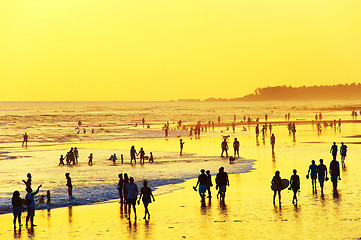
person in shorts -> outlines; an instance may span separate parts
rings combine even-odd
[[[330,166],[330,170],[331,180],[333,184],[333,189],[335,193],[337,190],[337,186],[338,180],[341,180],[340,175],[340,171],[339,162],[335,159],[331,161]]]
[[[225,171],[224,173],[224,167],[222,167],[219,169],[219,173],[217,173],[215,181],[216,181],[216,189],[220,188],[219,189],[220,195],[220,203],[224,205],[225,203],[225,198],[226,188],[227,184],[229,187],[229,182],[228,175]]]
[[[127,202],[129,211],[128,215],[128,219],[130,222],[131,210],[131,206],[132,206],[134,211],[135,217],[135,222],[136,220],[136,201],[138,194],[138,188],[136,184],[134,183],[134,179],[135,178],[131,177],[129,178],[129,182],[126,187],[127,191]]]
[[[37,225],[34,225],[35,207],[35,205],[34,196],[38,193],[40,188],[43,185],[39,185],[36,191],[34,192],[33,193],[31,188],[26,188],[27,194],[26,193],[26,197],[27,213],[26,222],[26,226],[28,226],[28,222],[30,219],[31,227],[32,228]]]
[[[199,184],[199,189],[198,189],[201,199],[201,201],[204,201],[205,199],[205,195],[207,187],[208,178],[206,174],[204,169],[201,169],[201,173],[198,177],[198,180],[196,186],[194,186],[194,189],[196,189]]]
[[[315,160],[313,160],[312,159],[311,164],[309,167],[308,172],[306,176],[307,180],[309,177],[309,175],[311,175],[312,187],[313,193],[317,193],[316,183],[317,177],[317,165],[315,164]]]

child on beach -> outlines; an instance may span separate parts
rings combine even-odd
[[[51,203],[51,197],[50,190],[47,190],[47,195],[46,193],[47,200],[47,204]]]
[[[89,159],[88,164],[88,165],[92,166],[93,162],[92,164],[93,159],[93,155],[91,152],[88,158]]]
[[[152,152],[150,152],[149,162],[154,162],[154,160]]]
[[[32,177],[30,173],[28,173],[27,176],[28,179],[26,180],[28,181],[22,180],[25,184],[27,189],[28,188],[31,188]]]
[[[64,167],[64,159],[62,154],[60,157],[58,166],[63,165]]]
[[[140,200],[141,198],[144,205],[145,210],[145,214],[143,219],[146,219],[146,215],[148,214],[148,219],[150,218],[150,214],[148,208],[149,203],[151,203],[151,196],[154,202],[155,200],[151,190],[147,185],[147,181],[144,181],[143,183],[143,187],[141,189],[141,193],[138,200],[138,205],[140,204]]]

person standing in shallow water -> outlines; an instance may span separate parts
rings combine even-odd
[[[198,180],[196,186],[194,186],[194,189],[196,189],[199,184],[199,189],[198,189],[200,197],[202,202],[205,200],[205,193],[206,193],[208,177],[207,176],[204,169],[201,169],[201,173],[198,177]]]
[[[297,176],[297,171],[295,168],[293,171],[293,174],[290,179],[290,187],[289,189],[293,191],[294,194],[293,197],[292,203],[295,204],[296,202],[296,205],[298,201],[297,197],[297,193],[300,188],[300,179],[298,175]]]
[[[320,159],[319,161],[320,163],[317,167],[317,172],[318,178],[320,185],[321,191],[321,195],[323,195],[324,182],[326,179],[326,181],[328,180],[327,175],[327,168],[323,163],[323,159]]]
[[[227,139],[225,138],[222,143],[221,146],[222,150],[221,157],[223,157],[223,153],[225,152],[226,153],[226,157],[228,157],[228,146]]]
[[[274,191],[273,200],[273,205],[275,205],[275,201],[276,195],[278,192],[279,200],[279,204],[281,207],[281,196],[282,182],[279,171],[276,171],[274,176],[271,182],[272,186],[272,190]]]
[[[210,174],[210,170],[207,170],[206,172],[207,178],[207,182],[206,186],[207,184],[208,197],[206,198],[212,198],[211,194],[211,190],[209,189],[213,186],[212,181],[212,179]]]
[[[93,162],[93,155],[91,152],[88,158],[89,159],[88,164],[90,166],[92,166]]]
[[[226,186],[229,186],[229,182],[228,175],[225,171],[224,173],[224,169],[222,166],[219,170],[219,173],[217,173],[215,181],[216,181],[216,189],[219,189],[220,199],[220,203],[224,205],[225,204],[225,200]]]
[[[185,141],[184,143],[182,139],[180,139],[180,155],[182,155],[183,148]]]
[[[275,137],[273,133],[270,139],[271,146],[272,148],[272,152],[274,152],[275,141]]]
[[[138,194],[138,188],[134,181],[133,177],[130,177],[129,180],[129,182],[126,187],[127,189],[127,202],[129,211],[128,214],[128,219],[130,222],[131,214],[131,207],[133,207],[133,209],[135,216],[135,221],[137,220],[136,213],[136,202]]]
[[[144,181],[143,183],[143,187],[141,189],[141,193],[138,200],[138,205],[140,204],[140,200],[141,198],[145,209],[145,214],[143,219],[146,219],[146,215],[148,214],[148,219],[150,218],[150,214],[148,208],[149,203],[151,203],[151,196],[154,202],[155,200],[151,190],[147,185],[148,184],[147,181]]]
[[[239,158],[239,147],[240,145],[238,140],[236,139],[238,138],[235,138],[233,143],[234,153],[234,157],[236,157],[236,154]]]
[[[330,170],[331,180],[333,184],[333,189],[335,193],[337,190],[338,179],[339,180],[341,180],[340,175],[340,171],[339,162],[335,159],[331,161],[330,166]]]
[[[122,173],[120,174],[118,174],[119,180],[118,184],[117,189],[119,193],[120,201],[122,207],[123,205],[123,186],[124,182],[123,175]]]
[[[136,157],[137,153],[134,146],[132,146],[130,152],[131,160],[131,164],[134,159],[134,163],[136,163]]]
[[[22,146],[26,145],[25,146],[27,149],[28,137],[27,133],[24,133],[23,138]]]
[[[307,180],[308,179],[310,174],[311,176],[312,187],[313,193],[317,193],[316,178],[317,180],[317,167],[319,167],[315,164],[315,160],[313,160],[312,159],[311,164],[309,167],[308,172],[306,176]]]
[[[19,191],[14,191],[12,199],[13,212],[14,220],[13,218],[14,229],[16,229],[16,220],[18,220],[19,229],[22,225],[21,224],[21,217],[23,209],[22,202],[22,198],[21,200]]]
[[[27,189],[28,188],[31,188],[32,178],[31,173],[28,173],[27,176],[28,179],[26,180],[28,181],[22,180],[25,184]]]
[[[26,219],[26,226],[28,226],[28,222],[30,219],[31,226],[32,228],[37,225],[34,225],[35,208],[35,204],[34,197],[39,191],[39,190],[42,186],[43,185],[39,185],[36,191],[34,192],[33,193],[31,188],[26,188],[27,193],[26,196],[27,213],[28,212]]]
[[[65,175],[67,182],[66,186],[68,187],[68,194],[69,200],[72,200],[73,199],[72,192],[73,188],[72,183],[70,176],[70,173],[65,173]]]
[[[347,147],[342,141],[341,143],[340,152],[341,157],[341,161],[343,168],[345,165],[345,159],[347,152]]]

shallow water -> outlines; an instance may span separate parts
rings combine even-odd
[[[56,104],[42,103],[2,105],[1,119],[2,141],[0,166],[2,185],[0,198],[3,212],[10,211],[10,195],[16,188],[24,195],[22,180],[28,171],[33,173],[33,185],[44,184],[43,194],[49,188],[53,194],[53,207],[92,203],[116,198],[117,173],[127,172],[139,181],[150,179],[152,188],[162,185],[154,191],[157,201],[151,204],[152,219],[149,223],[127,224],[126,215],[120,212],[117,203],[37,211],[36,222],[39,226],[34,232],[23,231],[21,235],[12,233],[11,214],[3,214],[0,218],[1,223],[0,238],[56,238],[60,236],[73,239],[125,237],[135,239],[179,239],[184,237],[194,239],[220,237],[224,238],[267,239],[275,238],[316,239],[351,239],[359,236],[361,182],[358,176],[361,166],[357,160],[360,155],[359,134],[361,125],[354,123],[343,124],[341,130],[328,127],[319,135],[314,125],[298,125],[295,139],[289,136],[285,125],[274,126],[273,131],[276,136],[276,152],[272,154],[269,142],[269,135],[256,141],[253,126],[246,133],[237,128],[235,135],[223,127],[201,134],[201,139],[188,139],[188,132],[174,131],[168,140],[164,139],[160,126],[166,121],[175,122],[180,118],[190,123],[202,120],[216,121],[216,116],[221,115],[225,120],[232,121],[234,110],[262,118],[264,113],[275,110],[270,115],[270,120],[282,120],[284,112],[290,111],[292,117],[311,120],[319,108],[340,104],[331,102],[319,104],[299,103],[299,110],[290,108],[297,104],[254,103],[250,104],[226,103],[153,103],[144,109],[144,103],[135,103],[129,106],[118,106],[123,103],[98,103],[60,103]],[[327,166],[331,158],[329,151],[332,141],[344,141],[348,146],[347,168],[342,170],[338,196],[333,196],[330,181],[326,185],[324,198],[312,193],[310,183],[305,178],[310,160],[324,158]],[[214,175],[220,166],[225,166],[227,173],[249,172],[232,175],[225,208],[221,208],[214,197],[211,206],[201,207],[198,194],[190,188],[195,184],[195,179],[176,185],[184,179],[196,177],[201,168],[210,169]],[[288,190],[283,191],[283,208],[273,207],[270,182],[275,170],[280,170],[282,178],[289,178],[294,168],[298,170],[301,180],[301,188],[298,207],[291,205],[292,195]],[[229,135],[233,138],[237,137],[241,144],[240,150],[242,158],[232,165],[219,157],[222,135]],[[131,145],[144,148],[146,152],[153,151],[156,164],[130,166],[128,153]],[[76,145],[80,152],[80,165],[57,167],[59,156]],[[100,121],[105,131],[77,136],[74,129],[80,116],[85,117],[90,113],[91,117],[85,119],[84,124],[95,127]],[[67,200],[64,172],[70,172],[73,180],[75,201],[69,204]],[[140,120],[140,115],[148,111],[153,120],[151,130],[140,127],[134,128],[134,122]],[[323,111],[324,119],[351,119],[349,111]],[[114,166],[107,158],[113,153],[124,154],[127,164]],[[19,147],[24,128],[29,133],[31,141],[27,150]],[[178,134],[186,141],[183,158],[179,156]],[[89,152],[95,155],[94,165],[90,167],[86,163]],[[127,111],[132,112],[121,115],[127,120],[117,121],[118,114]],[[317,110],[304,111],[306,105]],[[58,116],[41,117],[50,113]]]

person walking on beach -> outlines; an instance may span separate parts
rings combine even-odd
[[[136,163],[136,157],[137,153],[134,146],[132,146],[130,152],[131,160],[131,164],[134,159],[134,163]]]
[[[208,192],[208,197],[206,197],[210,199],[212,198],[211,196],[211,192],[210,188],[214,185],[212,183],[212,179],[210,174],[210,170],[207,170],[206,173],[207,177],[207,181],[206,188]]]
[[[338,148],[335,141],[334,143],[333,141],[333,145],[331,146],[330,153],[332,153],[333,159],[334,160],[336,160],[337,152]]]
[[[317,172],[318,178],[320,185],[321,191],[321,195],[323,195],[324,182],[328,180],[327,175],[327,168],[323,163],[323,159],[321,159],[319,160],[320,164],[317,167]]]
[[[26,180],[22,180],[26,186],[26,188],[31,188],[32,178],[32,177],[31,173],[27,173],[27,180],[25,181]]]
[[[145,153],[143,149],[144,148],[141,148],[137,155],[138,156],[139,154],[140,158],[140,163],[143,164],[144,164]]]
[[[282,185],[282,181],[280,176],[280,172],[276,170],[275,175],[272,179],[271,183],[272,185],[271,187],[274,192],[273,199],[273,204],[275,207],[275,201],[276,195],[278,192],[279,200],[279,204],[281,207],[281,195]]]
[[[235,158],[237,153],[238,156],[239,158],[239,148],[240,144],[238,140],[236,139],[238,138],[235,138],[233,144],[234,152],[234,156]]]
[[[129,183],[129,179],[127,173],[124,173],[123,189],[123,200],[126,204],[127,202],[127,196],[128,192],[127,190],[127,186]],[[125,206],[125,211],[127,211],[127,203]]]
[[[225,152],[226,153],[226,157],[228,157],[228,146],[227,139],[225,138],[222,143],[221,146],[222,150],[221,157],[223,157],[223,153]]]
[[[119,180],[118,184],[117,189],[119,193],[120,201],[119,203],[121,203],[121,208],[123,205],[123,185],[124,183],[123,174],[121,173],[122,174],[118,174]]]
[[[27,133],[24,133],[23,138],[22,146],[23,148],[24,144],[27,149],[28,137]]]
[[[129,178],[129,182],[126,187],[127,189],[127,202],[129,211],[128,214],[128,219],[130,222],[131,212],[131,207],[133,207],[133,209],[135,216],[135,221],[137,220],[136,213],[136,202],[138,194],[138,188],[136,184],[134,183],[134,179],[135,178],[131,177]]]
[[[93,155],[91,152],[88,158],[89,159],[88,164],[90,166],[92,166],[93,162]]]
[[[204,169],[201,169],[201,173],[198,177],[197,184],[193,187],[196,191],[196,189],[199,184],[199,189],[198,189],[200,197],[201,197],[201,202],[204,202],[205,198],[205,196],[207,185],[208,178],[206,174]]]
[[[183,148],[185,141],[184,143],[182,139],[180,139],[180,155],[182,155]]]
[[[75,159],[75,163],[78,164],[79,153],[77,147],[74,148],[74,153],[73,151]]]
[[[345,167],[345,159],[347,152],[347,147],[342,141],[341,143],[340,152],[341,158],[341,162],[343,167]]]
[[[141,193],[138,200],[138,205],[140,204],[140,200],[141,198],[145,209],[145,214],[143,219],[146,219],[146,215],[148,214],[148,219],[150,219],[150,214],[148,208],[149,203],[151,203],[151,196],[154,202],[155,200],[155,199],[150,188],[149,189],[147,181],[146,181],[143,182],[143,187],[141,189]]]
[[[39,185],[36,191],[34,193],[31,188],[26,188],[27,193],[26,195],[26,199],[27,211],[26,224],[26,228],[28,225],[29,219],[31,224],[31,228],[32,228],[37,225],[34,225],[35,208],[35,204],[34,197],[39,191],[39,190],[42,186],[43,185]]]
[[[291,130],[294,138],[295,138],[296,130],[295,122],[294,124],[293,122]]]
[[[224,167],[222,167],[219,169],[219,173],[217,173],[215,181],[216,181],[216,189],[219,189],[220,197],[220,204],[225,204],[225,198],[226,190],[226,186],[229,186],[229,182],[228,175],[225,171],[224,173]]]
[[[274,134],[272,134],[270,140],[271,145],[272,149],[272,154],[274,151],[275,142],[275,138]]]
[[[293,171],[293,174],[290,179],[290,188],[288,189],[293,190],[293,194],[294,193],[292,202],[294,205],[296,201],[296,205],[298,201],[297,197],[297,193],[300,188],[300,179],[298,175],[297,176],[297,171],[295,168]]]
[[[341,180],[340,175],[340,171],[339,162],[335,159],[331,161],[330,166],[330,170],[331,180],[333,184],[333,188],[334,194],[337,190],[337,186],[338,180]]]
[[[13,221],[14,229],[16,229],[16,220],[18,220],[19,229],[22,226],[21,221],[21,217],[23,210],[22,201],[24,201],[20,198],[20,194],[19,191],[14,191],[12,199],[13,213],[13,217],[14,215]]]
[[[315,160],[313,160],[312,159],[311,164],[309,167],[308,172],[306,176],[307,179],[309,179],[309,175],[311,175],[312,188],[313,192],[313,193],[317,193],[316,183],[317,175],[317,167],[319,167],[315,164]]]
[[[65,175],[67,182],[66,187],[67,185],[68,190],[68,194],[69,200],[72,200],[73,199],[72,192],[73,188],[72,183],[70,176],[70,173],[65,173]]]
[[[257,139],[259,135],[259,124],[257,124],[255,129],[256,137]]]

